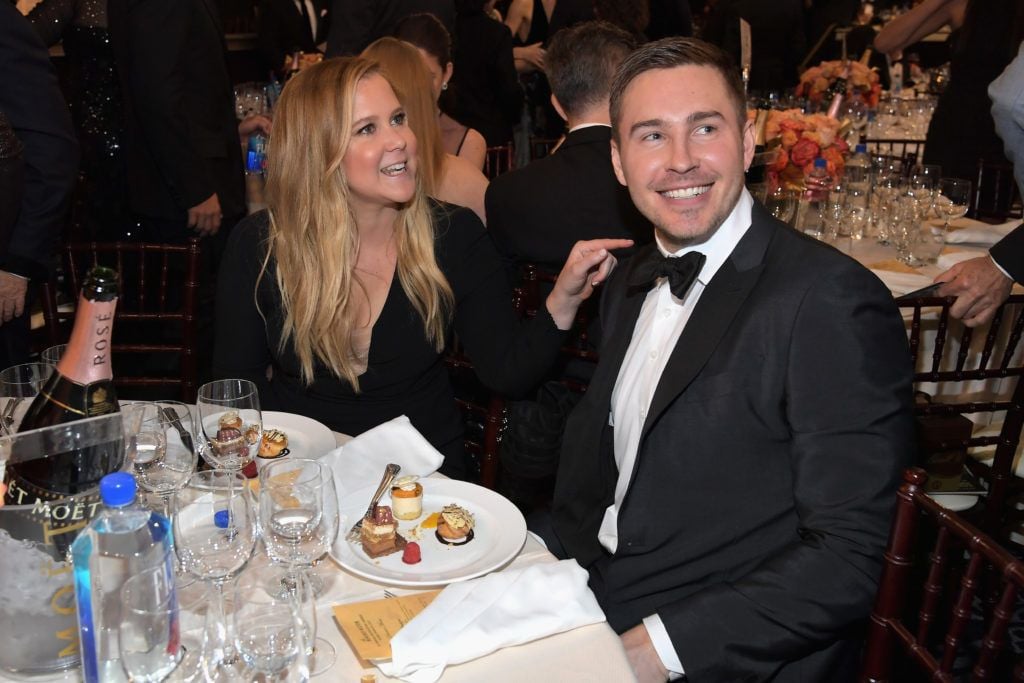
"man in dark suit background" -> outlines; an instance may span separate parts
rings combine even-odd
[[[257,44],[266,69],[280,72],[287,67],[289,57],[297,50],[306,53],[320,52],[328,37],[330,22],[327,0],[261,0],[259,8],[257,34]]]
[[[807,50],[803,23],[804,11],[802,0],[775,0],[769,3],[762,0],[721,0],[713,6],[702,34],[703,38],[723,48],[739,65],[741,56],[741,44],[739,22],[741,18],[747,21],[751,28],[752,64],[749,86],[751,90],[764,92],[788,88],[798,83],[798,68]]]
[[[613,164],[637,206],[654,223],[656,243],[641,249],[608,280],[601,304],[602,341],[599,364],[586,394],[566,425],[548,541],[590,571],[590,582],[641,681],[664,681],[670,672],[698,681],[768,680],[805,681],[852,679],[856,675],[859,631],[873,600],[899,473],[912,457],[911,370],[903,323],[889,292],[871,273],[846,256],[775,221],[744,189],[744,170],[753,158],[754,140],[738,72],[725,52],[693,39],[666,39],[640,48],[622,63],[612,87]]]
[[[141,218],[145,240],[164,242],[184,242],[191,234],[216,235],[224,222],[229,226],[245,214],[244,183],[232,85],[228,74],[223,33],[213,0],[110,0],[108,8],[109,32],[122,85],[126,114],[126,155],[131,209]]]
[[[7,367],[28,361],[30,349],[30,287],[48,276],[52,258],[78,172],[79,149],[71,119],[46,48],[27,19],[9,3],[3,1],[0,5],[0,113],[5,115],[18,142],[9,142],[10,149],[0,153],[3,178],[0,182],[0,339],[0,366]],[[21,153],[17,155],[16,144],[20,143]]]
[[[399,21],[409,15],[424,12],[433,14],[444,24],[450,35],[455,34],[455,15],[454,0],[334,0],[331,12],[332,21],[327,43],[327,57],[357,55],[371,43],[381,37],[392,35]]]
[[[651,240],[651,225],[632,203],[628,191],[617,182],[611,163],[611,131],[608,107],[609,90],[616,68],[635,47],[635,40],[623,30],[605,22],[587,22],[559,32],[547,52],[546,69],[552,88],[552,103],[571,131],[556,152],[523,168],[497,176],[487,188],[486,199],[489,232],[509,266],[510,277],[515,285],[521,264],[530,263],[557,274],[576,241],[604,237],[632,238],[640,245]]]

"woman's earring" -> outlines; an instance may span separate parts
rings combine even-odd
[[[448,88],[448,82],[444,81],[446,82],[442,82],[441,90],[447,90]]]

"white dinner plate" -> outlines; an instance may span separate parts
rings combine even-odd
[[[403,563],[401,552],[374,559],[365,554],[359,542],[351,543],[345,538],[349,529],[365,512],[369,497],[342,501],[342,523],[331,556],[340,566],[361,577],[395,586],[437,586],[474,578],[503,567],[517,555],[526,540],[526,524],[523,515],[511,502],[489,489],[465,482],[433,478],[419,480],[424,489],[422,515],[414,521],[399,521],[399,533],[408,540],[417,542],[421,550],[421,562],[411,565]],[[424,529],[420,525],[432,512],[439,512],[446,504],[456,504],[468,510],[475,517],[474,538],[462,546],[448,546],[436,538],[434,529]],[[390,504],[390,499],[385,495],[381,504]]]
[[[320,422],[301,415],[272,411],[262,411],[263,430],[276,429],[285,433],[288,438],[288,456],[298,458],[309,458],[316,459],[321,457],[336,447],[334,436],[330,429]]]

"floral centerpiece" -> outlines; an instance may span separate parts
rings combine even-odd
[[[823,62],[817,66],[807,69],[801,76],[796,91],[797,97],[806,97],[814,104],[822,104],[830,87],[843,74],[845,67],[849,67],[847,78],[847,97],[860,97],[868,107],[877,107],[881,92],[881,85],[878,72],[859,62],[835,60]]]
[[[767,178],[769,187],[773,189],[777,187],[801,188],[806,175],[810,173],[816,158],[823,157],[826,161],[828,172],[834,179],[842,176],[849,147],[841,133],[842,123],[823,114],[805,114],[796,109],[782,111],[770,110],[765,126],[765,137],[767,149],[776,151],[775,160],[767,165]]]

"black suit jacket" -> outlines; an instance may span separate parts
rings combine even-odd
[[[752,226],[704,291],[667,364],[646,417],[635,468],[618,519],[618,550],[612,557],[598,544],[597,533],[617,479],[609,421],[612,389],[646,293],[626,288],[631,263],[610,278],[600,307],[604,331],[600,362],[587,393],[568,421],[553,505],[553,526],[569,553],[591,572],[591,584],[613,627],[621,633],[655,612],[661,617],[690,681],[814,681],[853,678],[856,653],[849,646],[872,604],[899,473],[912,457],[911,368],[903,322],[887,289],[868,271],[840,253],[788,228],[755,204]]]
[[[333,0],[332,21],[327,44],[327,57],[358,54],[376,39],[392,34],[398,23],[407,16],[417,13],[431,13],[438,17],[453,36],[455,28],[454,0]]]
[[[110,37],[121,81],[126,114],[126,152],[131,208],[142,215],[184,222],[188,210],[216,193],[225,217],[244,214],[244,182],[232,84],[228,74],[224,38],[213,0],[109,0],[108,11]]]
[[[722,0],[712,9],[702,38],[718,45],[731,54],[737,64],[741,64],[741,49],[739,25],[740,17],[746,20],[751,24],[752,68],[749,87],[753,90],[762,91],[787,88],[798,83],[798,67],[806,52],[803,18],[803,6],[801,0],[775,0],[768,2],[761,0]]]
[[[459,122],[480,132],[489,146],[501,145],[511,140],[513,126],[518,122],[523,102],[523,94],[514,64],[512,35],[506,26],[481,12],[459,14],[456,21],[454,64],[452,87],[454,91],[454,116]]]
[[[0,1],[0,111],[4,112],[23,147],[21,167],[6,169],[11,176],[5,178],[5,196],[0,198],[6,205],[0,209],[0,215],[8,216],[8,232],[0,236],[0,270],[38,279],[46,277],[78,172],[79,149],[71,119],[46,48],[28,20],[10,3]]]
[[[617,181],[612,167],[610,151],[611,129],[605,126],[593,126],[570,133],[556,152],[521,169],[500,175],[491,182],[486,193],[488,231],[513,273],[518,273],[518,265],[532,263],[554,273],[559,272],[575,241],[609,237],[631,238],[642,244],[651,241],[652,231],[650,223],[635,207],[626,188]]]
[[[990,253],[997,263],[1018,283],[1024,282],[1024,224],[1022,224],[990,249]]]
[[[261,0],[259,8],[257,34],[257,44],[267,70],[281,71],[287,56],[297,50],[307,53],[317,52],[320,44],[326,42],[329,30],[330,16],[328,9],[328,0],[313,0],[311,4],[316,15],[317,34],[312,36],[307,20],[303,17],[294,0]]]

